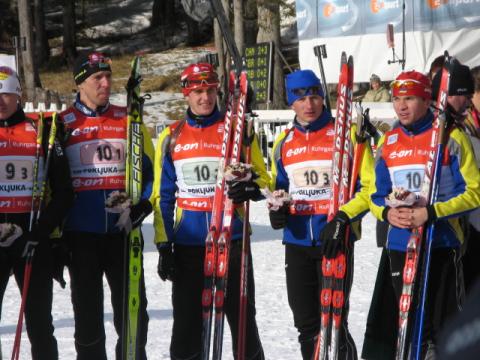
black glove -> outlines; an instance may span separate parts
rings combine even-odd
[[[343,212],[339,211],[331,221],[325,225],[324,229],[320,235],[320,239],[322,244],[322,250],[323,254],[326,258],[331,259],[336,257],[338,252],[341,248],[345,242],[346,232],[347,227],[349,223],[349,219],[347,215]]]
[[[173,249],[172,244],[167,243],[162,245],[157,244],[157,248],[159,252],[159,259],[157,269],[158,274],[160,278],[164,281],[168,280],[172,281],[174,276],[175,269],[175,265]]]
[[[247,181],[231,181],[227,183],[229,187],[227,192],[228,196],[233,202],[234,204],[238,204],[248,200],[257,200],[262,196],[260,190],[259,185],[252,180]]]
[[[53,279],[57,281],[60,285],[63,290],[66,285],[63,274],[65,266],[69,266],[71,259],[71,254],[70,250],[66,241],[60,239],[52,240],[52,246],[53,268],[52,275]]]
[[[137,227],[140,226],[143,221],[152,211],[152,205],[149,200],[146,199],[141,201],[135,205],[130,206],[130,218],[132,226],[132,229]]]
[[[39,243],[39,237],[35,227],[32,231],[26,232],[25,232],[23,236],[25,240],[25,245],[22,252],[22,257],[26,257],[29,255],[33,255],[34,251],[36,247]]]
[[[286,225],[289,213],[289,204],[285,204],[282,206],[277,210],[270,210],[269,213],[270,221],[272,228],[276,230],[279,229],[284,228]]]

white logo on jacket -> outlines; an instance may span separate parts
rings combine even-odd
[[[396,143],[398,139],[398,134],[394,134],[390,135],[387,139],[387,145],[390,145]]]
[[[66,124],[67,122],[67,124],[72,122],[76,120],[76,117],[74,113],[72,112],[70,113],[69,113],[63,116],[63,119]]]

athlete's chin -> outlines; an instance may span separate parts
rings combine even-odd
[[[312,122],[316,120],[317,118],[316,114],[314,113],[307,113],[306,115],[305,113],[303,117],[304,121],[308,122]]]
[[[197,114],[195,115],[205,116],[210,115],[213,111],[213,107],[211,106],[202,106],[197,109]]]
[[[110,93],[100,93],[99,95],[98,93],[97,99],[98,97],[99,101],[104,101],[106,103],[108,100],[110,96]]]

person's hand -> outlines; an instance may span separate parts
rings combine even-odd
[[[164,281],[168,280],[172,281],[174,277],[175,269],[175,263],[173,249],[172,244],[169,243],[165,244],[157,244],[157,248],[159,253],[159,258],[157,267],[157,271],[160,278]]]
[[[346,232],[347,227],[349,223],[349,218],[343,211],[339,211],[331,221],[326,224],[323,230],[320,235],[321,242],[323,255],[328,259],[332,259],[336,257],[338,252],[342,247],[343,244],[345,244]]]
[[[419,207],[415,208],[407,207],[400,207],[398,208],[388,208],[386,215],[386,220],[392,225],[399,228],[407,229],[411,229],[416,228],[423,225],[428,221],[430,217],[434,218],[434,214],[430,215],[427,207]]]
[[[133,228],[140,226],[144,219],[150,214],[152,210],[152,206],[149,200],[145,199],[140,201],[140,202],[125,209],[121,212],[118,220],[116,226],[128,234]]]
[[[39,243],[39,238],[36,231],[32,230],[33,231],[25,232],[24,235],[25,241],[25,245],[21,256],[24,257],[32,256],[36,247]]]
[[[269,213],[270,221],[272,228],[276,230],[284,228],[286,226],[289,214],[289,205],[290,204],[286,203],[276,210],[270,210]]]
[[[238,204],[250,200],[255,200],[259,199],[262,195],[259,186],[256,182],[252,180],[246,181],[228,181],[228,197],[232,200],[234,204]]]
[[[56,240],[52,240],[52,249],[53,265],[52,276],[54,280],[58,282],[62,289],[65,289],[66,283],[63,275],[65,266],[69,266],[71,259],[71,253],[67,243],[63,240],[59,239],[54,239]]]

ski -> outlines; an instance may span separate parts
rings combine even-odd
[[[133,60],[131,64],[131,72],[130,77],[126,86],[127,94],[127,142],[126,147],[127,151],[126,166],[126,191],[131,200],[133,205],[138,203],[141,197],[142,189],[142,171],[143,139],[141,126],[143,122],[143,104],[144,100],[140,95],[140,84],[142,80],[140,73],[140,59],[137,55]],[[140,300],[140,281],[142,274],[142,261],[141,230],[139,226],[130,231],[128,235],[128,251],[126,255],[128,264],[128,273],[126,281],[126,290],[125,299],[127,302],[126,321],[124,321],[124,359],[131,360],[136,360],[137,347],[138,319]]]
[[[403,273],[403,285],[399,305],[399,318],[396,356],[396,360],[404,360],[407,355],[411,358],[419,359],[421,352],[421,343],[425,300],[427,287],[431,245],[433,238],[434,223],[413,230],[408,242]],[[426,199],[429,205],[433,205],[437,197],[444,143],[445,117],[443,112],[447,103],[448,90],[450,78],[448,67],[451,59],[445,51],[445,64],[442,73],[434,120],[432,124],[432,131],[429,154],[427,161],[420,195]],[[419,303],[415,323],[415,329],[411,343],[413,351],[408,354],[407,337],[409,333],[409,315],[416,286],[419,260],[423,254],[424,258],[423,279],[419,279],[420,283],[419,291],[422,295]],[[424,234],[427,234],[425,247],[422,255],[422,245]]]
[[[243,137],[247,84],[246,72],[242,70],[242,59],[234,40],[230,27],[220,0],[209,0],[212,9],[220,28],[233,62],[233,69],[229,74],[227,105],[219,166],[217,174],[211,220],[205,243],[204,274],[204,286],[202,292],[202,360],[210,359],[210,351],[213,311],[213,306],[215,309],[214,342],[213,359],[220,359],[223,341],[223,323],[224,315],[223,310],[228,272],[228,267],[230,244],[230,229],[234,211],[232,202],[226,196],[226,191],[224,173],[225,169],[228,165],[239,161]],[[235,128],[232,127],[235,120]]]
[[[228,275],[230,249],[231,231],[235,208],[232,200],[227,197],[224,204],[222,230],[218,238],[215,274],[215,293],[214,297],[215,307],[214,339],[213,360],[221,359],[222,355],[224,320],[224,304],[226,296]],[[247,96],[247,75],[246,71],[242,71],[239,78],[238,88],[235,90],[240,92],[234,95],[236,99],[234,116],[235,122],[235,126],[231,148],[231,153],[229,165],[240,162],[241,153],[244,134],[245,115]]]
[[[347,58],[346,53],[342,51],[337,101],[337,109],[336,113],[334,147],[332,159],[332,188],[327,221],[331,221],[336,214],[340,206],[348,202],[350,192],[351,148],[352,148],[350,131],[352,120],[353,57]],[[341,323],[342,310],[345,299],[343,287],[346,270],[346,255],[340,251],[336,259],[328,259],[323,257],[321,265],[322,273],[322,280],[320,294],[320,305],[321,311],[320,320],[320,329],[315,349],[314,359],[326,359],[329,346],[329,336],[330,334],[330,359],[336,359],[338,351],[339,330]]]
[[[232,128],[234,105],[234,93],[236,85],[236,79],[235,74],[231,72],[229,78],[229,90],[227,98],[227,106],[224,123],[224,130],[221,149],[221,156],[218,169],[212,210],[211,221],[205,243],[204,274],[204,287],[202,293],[202,359],[208,359],[210,354],[211,331],[213,303],[216,267],[217,261],[217,245],[222,223],[222,213],[226,195],[224,171],[229,163],[232,145]]]

